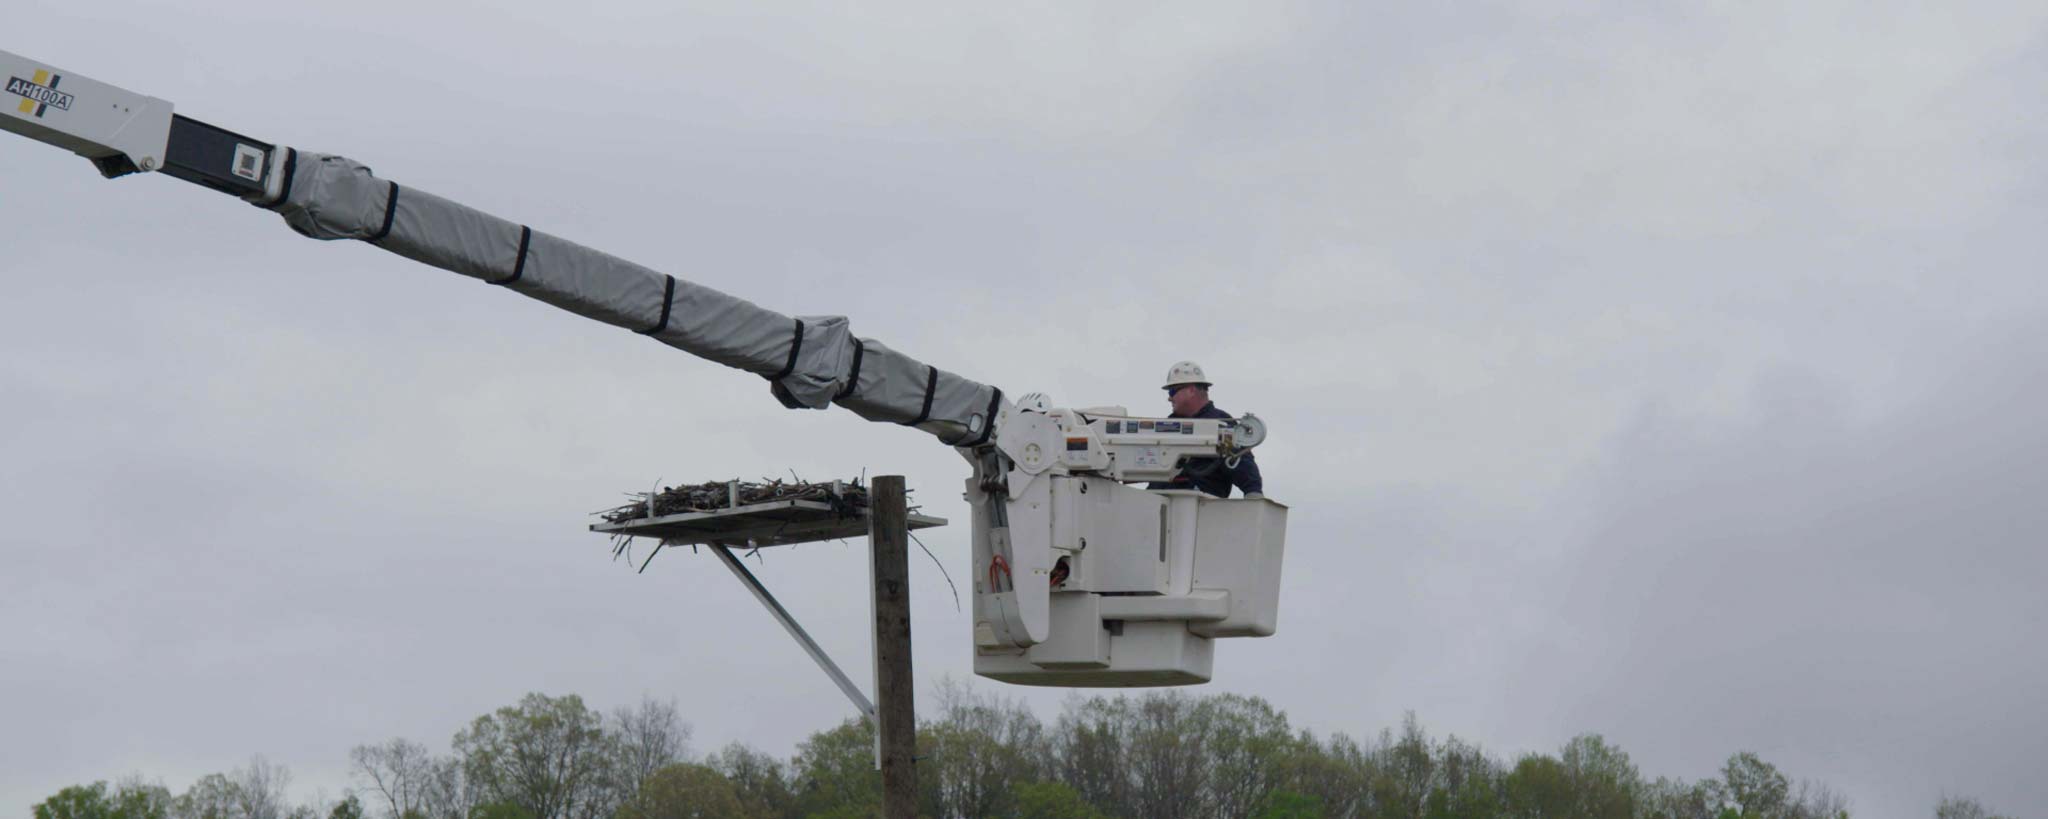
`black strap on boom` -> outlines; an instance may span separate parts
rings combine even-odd
[[[853,396],[858,386],[864,352],[864,343],[858,338],[853,338],[854,352],[850,369],[846,382],[834,396],[833,400],[838,401]]]
[[[795,328],[787,360],[783,368],[768,380],[779,382],[793,373],[796,367],[804,336],[804,322],[800,319],[794,319]]]
[[[389,190],[383,221],[378,231],[365,240],[372,243],[379,242],[388,236],[394,224],[395,212],[399,194],[399,185],[394,182],[388,182]]]
[[[929,419],[933,403],[938,372],[935,366],[928,365],[928,376],[922,408],[919,414],[914,419],[901,423],[908,426],[915,426],[923,423]]]
[[[488,284],[504,286],[516,282],[522,277],[528,254],[532,232],[530,227],[522,225],[520,239],[513,270],[509,276],[501,279],[487,280]]]
[[[669,323],[676,286],[675,276],[667,275],[665,288],[659,320],[650,328],[634,331],[644,335],[654,335],[664,331]]]

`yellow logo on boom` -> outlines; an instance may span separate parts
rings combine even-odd
[[[37,69],[32,80],[18,77],[9,77],[5,92],[23,97],[17,108],[20,113],[40,118],[51,106],[62,110],[69,110],[74,99],[73,95],[56,90],[62,79],[61,75],[53,75],[49,70]]]

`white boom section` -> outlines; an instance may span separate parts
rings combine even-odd
[[[108,177],[135,170],[150,171],[163,166],[174,108],[170,102],[108,85],[5,51],[0,51],[0,77],[5,77],[5,94],[0,96],[0,128],[69,150],[93,161]]]
[[[1089,473],[1120,481],[1169,481],[1179,474],[1186,459],[1208,457],[1232,458],[1260,444],[1264,440],[1265,426],[1254,414],[1232,419],[1133,418],[1122,406],[1079,410],[1053,409],[1046,413],[1018,412],[1006,417],[996,445],[1027,473],[1035,474],[1055,465],[1071,473]]]

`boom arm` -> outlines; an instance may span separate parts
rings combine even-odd
[[[1,51],[0,128],[79,153],[110,177],[159,170],[279,213],[293,230],[311,238],[361,240],[407,258],[494,284],[767,379],[776,398],[787,408],[846,407],[866,419],[918,427],[957,448],[975,467],[966,494],[973,507],[977,673],[1025,685],[1181,685],[1209,679],[1213,638],[1270,635],[1274,631],[1286,508],[1266,499],[1214,499],[1194,492],[1147,492],[1124,483],[1173,478],[1188,458],[1240,456],[1263,441],[1266,426],[1252,415],[1231,419],[1136,419],[1121,408],[1058,409],[1042,398],[1012,404],[997,388],[953,375],[851,333],[843,316],[789,316],[377,176],[357,161],[263,142],[173,113],[172,105]]]
[[[1254,415],[1231,419],[1161,419],[1132,417],[1122,406],[1077,410],[1058,408],[1042,412],[1018,411],[1000,420],[996,444],[1023,474],[1036,475],[1049,470],[1062,474],[1093,474],[1121,482],[1168,481],[1177,476],[1188,459],[1210,457],[1233,459],[1263,442],[1266,425]]]
[[[836,403],[869,420],[915,426],[956,447],[988,444],[1004,404],[1000,389],[954,375],[851,333],[843,316],[789,317],[702,285],[657,271],[374,175],[369,168],[346,158],[273,145],[173,114],[171,103],[94,81],[0,50],[0,71],[8,77],[0,127],[90,158],[108,176],[158,169],[280,213],[294,230],[313,239],[357,239],[423,263],[503,286],[585,317],[624,327],[703,358],[761,375],[784,407],[821,409]]]

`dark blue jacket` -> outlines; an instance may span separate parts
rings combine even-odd
[[[1147,489],[1196,489],[1218,497],[1228,497],[1233,484],[1246,494],[1263,492],[1261,475],[1252,453],[1246,452],[1240,457],[1235,468],[1225,466],[1221,458],[1191,458],[1186,461],[1181,474],[1170,482],[1153,482],[1148,484]],[[1228,419],[1235,417],[1209,403],[1193,416],[1197,418]],[[1175,414],[1168,417],[1187,417]]]

